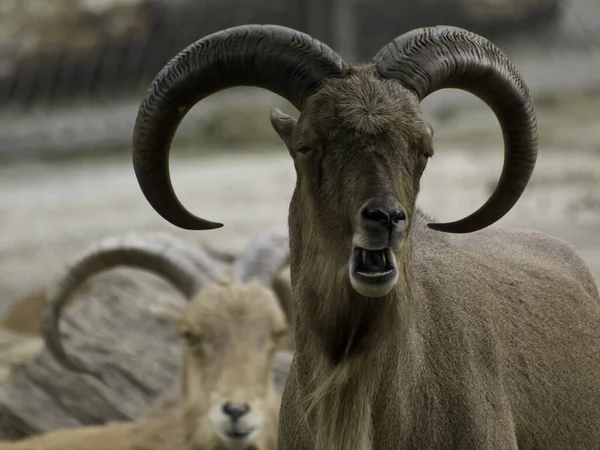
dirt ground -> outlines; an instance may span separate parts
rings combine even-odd
[[[293,166],[283,146],[239,149],[234,154],[213,149],[207,157],[201,151],[184,147],[176,140],[171,159],[174,186],[182,201],[191,211],[226,224],[221,230],[202,232],[183,231],[171,226],[154,212],[143,197],[136,182],[129,157],[89,158],[50,163],[21,163],[0,167],[0,314],[4,314],[14,302],[47,288],[74,255],[98,238],[127,231],[144,230],[165,230],[193,242],[228,251],[237,251],[268,225],[285,225],[288,205],[295,181]],[[561,238],[576,246],[590,266],[596,278],[600,279],[600,130],[597,125],[600,114],[600,96],[589,94],[537,106],[540,125],[540,152],[533,178],[521,200],[497,226],[535,229]],[[453,220],[471,212],[483,203],[493,188],[501,170],[502,148],[500,132],[493,114],[481,106],[461,112],[428,117],[436,129],[436,152],[424,176],[418,205],[441,220]]]

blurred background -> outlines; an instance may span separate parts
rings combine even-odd
[[[393,38],[413,28],[440,24],[465,27],[490,39],[502,49],[521,71],[535,99],[540,127],[540,154],[533,178],[521,200],[498,225],[539,230],[557,236],[576,246],[600,281],[600,2],[594,0],[68,0],[1,0],[0,5],[0,316],[0,379],[6,380],[14,364],[24,364],[40,347],[34,338],[43,293],[75,254],[99,238],[128,231],[163,230],[208,247],[234,253],[268,226],[286,224],[287,208],[295,181],[294,167],[269,124],[268,111],[275,106],[296,115],[294,108],[275,94],[256,88],[238,88],[218,93],[193,108],[182,123],[171,152],[173,183],[184,205],[207,218],[226,223],[221,230],[197,233],[177,229],[162,220],[149,206],[137,186],[130,159],[130,141],[138,106],[155,74],[182,48],[211,32],[246,23],[280,24],[304,31],[324,41],[349,61],[366,61]],[[499,176],[503,157],[501,135],[494,115],[481,101],[463,92],[450,90],[433,94],[423,103],[423,112],[435,129],[436,153],[424,175],[419,205],[440,220],[454,220],[473,211],[487,199]],[[131,295],[149,295],[141,287]]]

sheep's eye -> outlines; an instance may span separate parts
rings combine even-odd
[[[311,149],[308,145],[304,144],[300,144],[297,148],[297,152],[302,153],[307,153],[311,151]]]

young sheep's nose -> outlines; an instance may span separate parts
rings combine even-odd
[[[223,406],[223,412],[230,417],[234,421],[247,414],[250,409],[249,405],[244,403],[245,404],[227,402]]]

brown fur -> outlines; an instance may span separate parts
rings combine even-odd
[[[328,80],[309,100],[298,121],[275,111],[271,123],[289,149],[298,175],[289,213],[292,288],[296,311],[296,353],[283,395],[278,448],[287,450],[516,449],[591,449],[600,447],[600,302],[596,285],[585,264],[568,244],[535,232],[490,228],[467,235],[447,235],[425,227],[430,219],[416,208],[420,177],[432,152],[431,131],[421,115],[417,98],[394,81],[380,78],[371,65],[351,68],[348,78]],[[403,246],[396,254],[401,276],[391,293],[378,298],[363,297],[350,287],[348,263],[357,211],[368,198],[393,194],[407,212],[408,226]]]
[[[243,284],[226,280],[221,284],[214,283],[205,287],[186,307],[179,329],[185,341],[180,379],[180,403],[166,401],[159,410],[135,422],[120,423],[66,430],[59,430],[18,442],[0,444],[0,450],[226,450],[274,450],[276,446],[279,400],[273,381],[271,370],[274,363],[274,352],[286,330],[285,316],[277,299],[272,292],[255,281]],[[251,414],[260,414],[257,418],[262,424],[256,439],[247,446],[228,446],[216,433],[210,419],[211,409],[220,408],[224,400],[247,402],[252,406]]]

